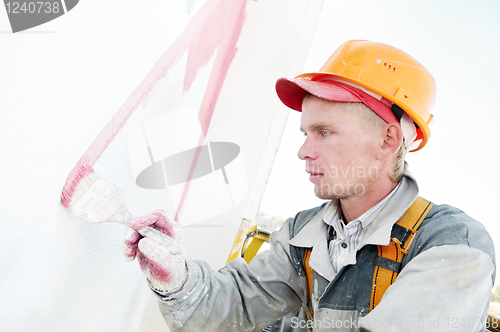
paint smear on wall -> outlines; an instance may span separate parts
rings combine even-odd
[[[230,185],[238,162],[242,161],[250,195],[233,209],[221,215],[184,227],[187,258],[205,260],[216,270],[225,264],[240,223],[250,205],[249,221],[258,207],[278,145],[287,113],[273,89],[276,78],[300,73],[319,8],[319,0],[294,0],[222,1],[206,0],[188,21],[184,3],[176,4],[175,10],[156,13],[153,6],[136,14],[134,6],[78,5],[71,13],[51,23],[58,33],[26,34],[6,38],[4,50],[7,61],[2,68],[8,79],[4,91],[12,92],[2,98],[7,117],[1,137],[16,140],[16,144],[4,145],[6,159],[2,208],[5,230],[1,246],[0,293],[5,304],[0,315],[3,331],[125,331],[154,330],[143,317],[146,310],[164,323],[155,303],[148,307],[151,294],[137,263],[124,263],[120,250],[124,226],[116,224],[91,225],[71,215],[56,198],[68,173],[80,158],[88,158],[95,172],[124,190],[127,205],[135,216],[165,206],[168,199],[166,190],[145,189],[136,185],[128,144],[131,133],[142,125],[149,134],[160,118],[184,108],[186,117],[198,127],[187,126],[177,128],[188,136],[192,147],[202,146],[200,163],[206,163],[205,146],[212,146],[213,169],[220,172],[223,164]],[[204,214],[193,194],[204,186],[193,180],[180,214],[179,222],[190,221],[192,211]],[[172,26],[178,15],[186,27],[173,44]],[[168,158],[155,150],[162,141],[148,136],[156,162]],[[142,171],[151,165],[147,149],[140,150]],[[223,142],[225,154],[221,156],[212,142]],[[207,39],[208,29],[216,28],[220,36]],[[177,148],[182,138],[164,143]],[[211,191],[203,200],[220,198]],[[152,16],[163,23],[149,23]],[[175,188],[177,194],[182,195],[184,188]],[[42,51],[33,58],[33,48]],[[187,115],[185,107],[195,106]],[[137,50],[138,43],[148,50]],[[192,149],[184,146],[177,153]],[[200,137],[205,137],[205,143],[199,144]],[[108,64],[113,70],[104,73]],[[158,39],[166,41],[158,46]]]
[[[222,266],[226,261],[242,218],[255,220],[289,111],[281,103],[273,90],[277,77],[294,75],[302,69],[322,4],[322,0],[233,0],[207,0],[198,10],[178,38],[161,57],[80,159],[87,160],[100,176],[123,189],[127,206],[134,216],[162,207],[175,217],[185,231],[187,258],[207,260],[215,269]],[[170,173],[160,169],[176,157],[183,157],[188,151],[193,157],[183,171],[182,181],[173,180],[174,184],[151,182],[151,174]],[[212,171],[209,175],[198,176],[210,159]],[[218,154],[217,146],[224,146],[224,157]],[[239,147],[239,153],[227,151],[229,147]],[[145,170],[151,171],[145,178],[138,178]],[[218,167],[219,160],[225,167]]]
[[[187,59],[184,76],[183,93],[188,93],[202,68],[215,56],[204,95],[199,109],[198,116],[202,131],[198,141],[198,146],[203,147],[218,97],[229,67],[237,51],[236,45],[244,23],[246,0],[234,0],[230,1],[218,0],[208,0],[199,10],[175,42],[162,56],[144,79],[86,151],[69,176],[66,183],[71,183],[75,181],[75,177],[82,162],[88,163],[90,167],[93,167],[102,154],[108,147],[126,123],[132,114],[141,104],[147,101],[158,82],[187,54]],[[182,208],[190,187],[190,181],[187,181],[183,188],[182,196],[177,208],[177,215]],[[197,165],[201,148],[196,153],[190,168],[188,179],[192,177]]]

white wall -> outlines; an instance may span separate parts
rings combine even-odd
[[[23,32],[12,34],[5,13],[0,10],[0,224],[0,320],[4,331],[152,331],[161,320],[138,265],[125,262],[120,253],[124,226],[116,224],[90,224],[74,216],[60,204],[60,194],[68,174],[95,138],[141,82],[164,52],[170,47],[189,20],[185,1],[106,1],[84,0],[65,15],[45,24]],[[234,140],[242,148],[249,187],[258,189],[249,193],[244,204],[228,212],[219,223],[186,228],[189,258],[205,258],[220,266],[226,259],[238,226],[244,213],[256,214],[287,115],[274,94],[274,78],[301,70],[314,28],[307,20],[315,21],[322,1],[298,1],[291,7],[288,1],[247,1],[247,18],[232,66],[227,76],[233,83],[224,87],[208,133],[213,140]],[[137,195],[133,190],[132,167],[126,146],[129,134],[146,119],[147,112],[162,95],[157,88],[140,107],[95,165],[96,171],[125,189],[132,210],[140,211],[164,200],[165,192]],[[277,11],[288,14],[276,18]],[[285,61],[278,51],[288,54]],[[265,159],[265,168],[260,166],[261,159]],[[227,110],[228,114],[220,113],[218,108]],[[280,28],[289,33],[282,37]]]
[[[0,120],[0,153],[1,157],[0,196],[0,319],[3,331],[118,331],[137,330],[150,297],[142,274],[135,264],[125,264],[119,248],[124,227],[112,224],[92,225],[74,217],[60,204],[60,195],[66,176],[91,142],[181,30],[184,24],[173,24],[166,18],[175,13],[187,21],[187,14],[184,3],[172,1],[119,2],[82,0],[74,9],[58,19],[24,32],[12,35],[5,11],[0,10]]]

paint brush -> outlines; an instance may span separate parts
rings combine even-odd
[[[131,227],[132,216],[125,204],[123,191],[113,184],[100,177],[93,169],[86,158],[82,158],[77,164],[67,178],[66,183],[63,189],[61,199],[64,206],[69,209],[77,216],[82,218],[91,223],[112,222],[121,223]],[[156,241],[169,250],[171,254],[179,254],[180,248],[176,242],[167,235],[152,227],[148,226],[140,229],[134,229],[140,234]]]

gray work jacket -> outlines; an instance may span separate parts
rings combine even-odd
[[[272,234],[270,239],[271,249],[259,254],[247,265],[243,259],[236,259],[218,271],[212,271],[204,261],[188,261],[189,277],[181,291],[167,298],[160,299],[160,310],[172,331],[259,331],[289,313],[296,313],[309,302],[307,281],[301,267],[301,248],[312,247],[310,266],[315,270],[313,291],[317,296],[314,308],[314,319],[309,321],[299,318],[292,319],[292,324],[299,328],[305,327],[317,331],[483,331],[495,274],[493,242],[483,226],[458,209],[445,205],[435,205],[424,220],[408,254],[403,260],[401,272],[396,281],[386,292],[380,303],[373,311],[369,311],[375,246],[368,244],[358,251],[356,264],[347,266],[336,274],[332,272],[327,246],[326,228],[321,216],[321,207],[301,212],[287,221],[280,230]],[[401,192],[396,194],[377,217],[378,229],[394,224],[416,198],[418,191],[410,174],[406,172]]]

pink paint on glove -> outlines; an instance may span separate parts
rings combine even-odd
[[[132,260],[137,257],[142,271],[145,273],[154,288],[163,291],[170,291],[178,288],[185,282],[187,274],[186,269],[184,242],[182,230],[178,223],[173,220],[168,218],[164,210],[157,210],[137,217],[132,220],[131,225],[133,228],[138,229],[149,226],[153,227],[162,233],[172,238],[180,248],[179,254],[172,254],[168,247],[164,247],[154,240],[143,237],[131,229],[124,237],[124,254],[128,260]]]
[[[122,250],[126,260],[129,261],[133,261],[135,258],[137,253],[138,243],[142,236],[134,230],[130,228],[127,228],[124,236],[124,240]]]

